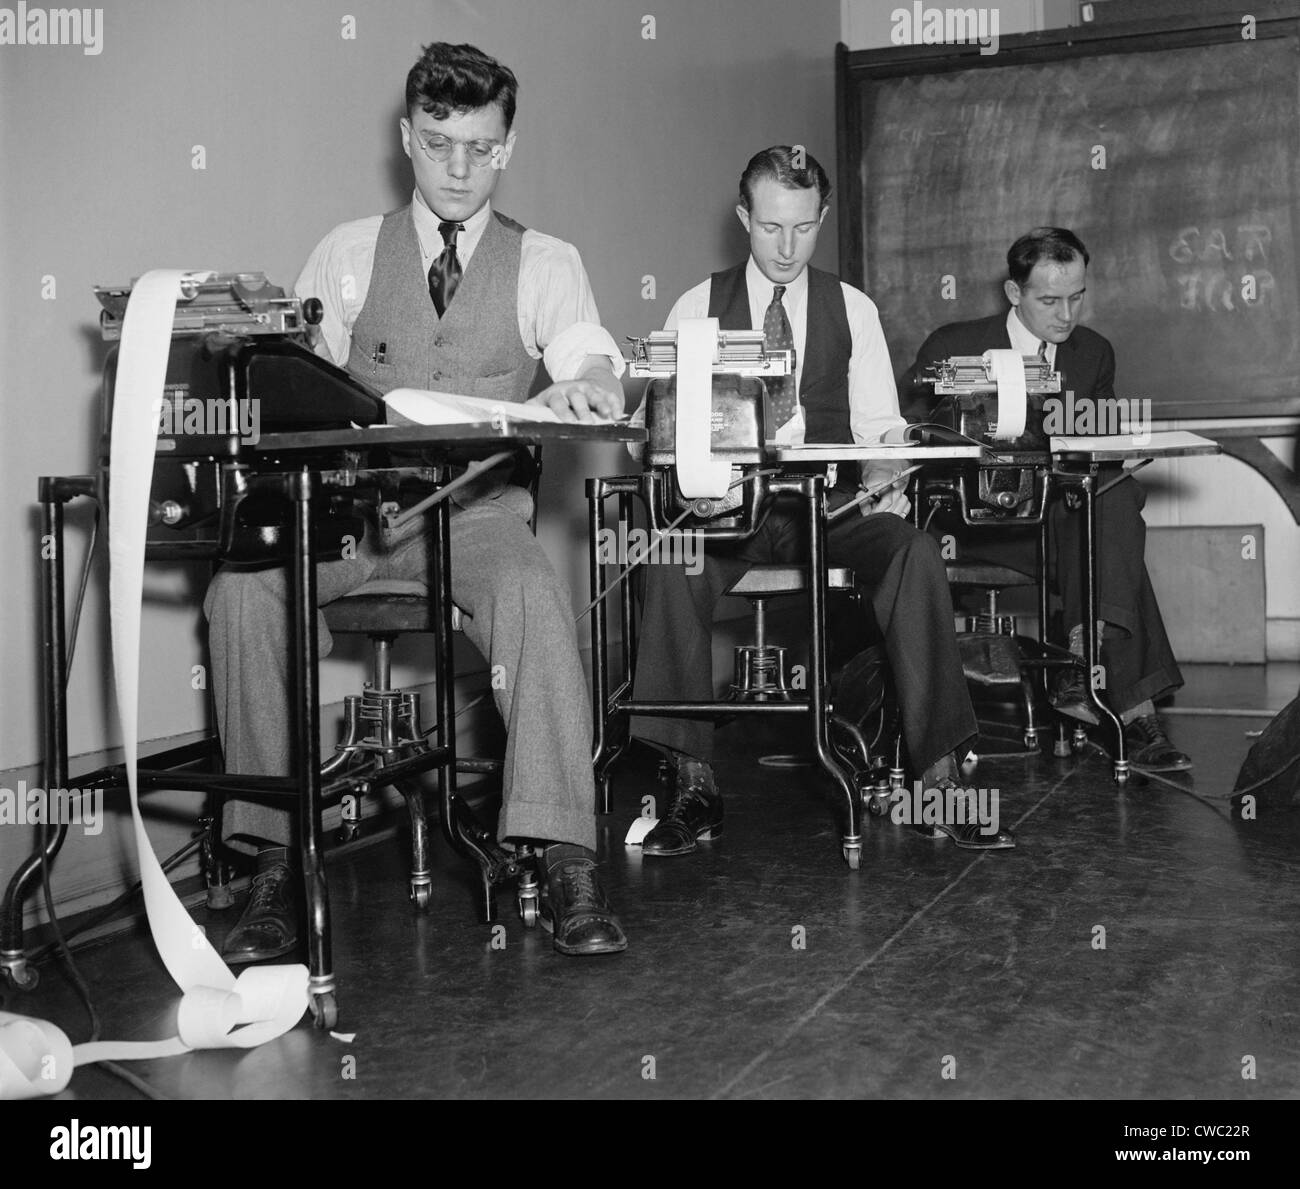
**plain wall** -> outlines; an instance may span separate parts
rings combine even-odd
[[[841,32],[839,0],[791,5],[783,0],[477,0],[348,0],[344,3],[185,0],[105,2],[102,53],[91,56],[75,46],[0,46],[0,394],[5,418],[0,476],[0,547],[4,575],[0,668],[0,772],[36,763],[40,755],[37,477],[86,473],[95,463],[102,356],[93,284],[124,284],[152,267],[259,269],[288,289],[313,245],[340,221],[391,209],[409,200],[412,183],[396,129],[406,72],[429,40],[471,41],[511,66],[519,78],[518,146],[494,201],[499,210],[580,247],[605,323],[617,341],[661,327],[672,300],[711,271],[742,259],[747,248],[732,210],[737,177],[751,153],[773,142],[803,143],[830,168],[835,158],[833,50]],[[205,665],[201,568],[149,566],[143,631],[140,736],[149,741],[200,728],[207,723],[207,690],[195,687],[194,666]],[[629,469],[621,446],[548,450],[539,536],[572,587],[575,611],[586,603],[585,507],[580,476]],[[69,747],[73,757],[119,744],[110,686],[105,566],[100,562],[89,585],[69,693]],[[327,703],[359,687],[358,647],[323,663],[322,692]],[[72,506],[66,558],[70,605],[84,550],[89,508]],[[29,829],[0,830],[0,878],[32,844]],[[430,675],[413,644],[394,677],[416,684]],[[815,262],[834,270],[837,257],[833,207]],[[115,861],[131,866],[129,848],[119,833]],[[206,169],[192,169],[194,146],[206,153]],[[342,37],[345,17],[355,18],[355,39]],[[83,843],[101,857],[104,840]],[[81,862],[70,849],[63,871]]]

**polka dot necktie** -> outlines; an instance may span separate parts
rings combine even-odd
[[[768,396],[766,433],[770,437],[794,416],[797,406],[794,370],[794,344],[791,326],[782,301],[787,286],[777,285],[774,289],[773,298],[765,314],[763,327],[765,347],[769,350],[789,350],[791,354],[791,374],[765,380]]]
[[[431,265],[428,274],[429,292],[439,318],[442,318],[462,278],[462,269],[456,254],[456,239],[458,232],[465,230],[462,224],[444,221],[439,223],[439,229],[444,241],[444,249]]]

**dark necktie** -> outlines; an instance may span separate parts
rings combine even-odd
[[[439,229],[444,241],[444,249],[431,265],[428,274],[429,293],[439,317],[442,318],[457,288],[462,276],[462,269],[456,254],[456,239],[458,232],[464,230],[463,225],[445,221],[439,223]]]
[[[765,381],[768,394],[766,435],[770,438],[794,416],[797,405],[795,388],[793,338],[791,325],[781,301],[787,286],[777,285],[774,289],[773,298],[765,314],[763,327],[765,347],[770,350],[789,350],[791,354],[791,374]]]
[[[1047,347],[1048,345],[1046,340],[1041,340],[1038,349],[1038,358],[1046,363],[1047,359]]]

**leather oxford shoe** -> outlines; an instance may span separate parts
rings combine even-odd
[[[934,838],[950,837],[958,848],[977,850],[993,850],[1014,849],[1017,845],[1014,832],[1001,828],[992,833],[984,832],[983,824],[978,821],[959,823],[941,822],[934,825],[914,824],[913,828],[925,837]],[[945,778],[933,786],[944,795],[944,803],[947,804],[947,790],[960,787],[957,781]]]
[[[690,853],[697,849],[697,840],[709,840],[721,834],[723,823],[723,802],[717,791],[711,765],[703,761],[682,757],[677,760],[674,771],[672,797],[668,810],[644,839],[642,845],[643,856],[672,856]]]
[[[231,964],[249,963],[278,957],[294,949],[298,943],[299,915],[294,887],[295,874],[289,862],[287,847],[260,851],[248,902],[237,925],[227,937],[221,949],[222,956]]]
[[[553,945],[557,952],[571,957],[621,952],[627,948],[627,938],[608,901],[598,879],[595,860],[590,851],[574,846],[553,846],[546,849],[544,862],[546,875],[545,890],[541,905],[541,919],[544,928],[553,933]]]
[[[1088,697],[1085,678],[1086,669],[1079,666],[1070,666],[1062,675],[1051,694],[1050,701],[1053,707],[1060,713],[1090,725],[1099,725],[1099,719]]]
[[[1183,771],[1190,770],[1193,766],[1191,759],[1175,747],[1168,738],[1157,716],[1152,714],[1137,717],[1125,727],[1125,735],[1131,765],[1136,770],[1150,772]]]

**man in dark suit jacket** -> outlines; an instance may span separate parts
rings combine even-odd
[[[1087,249],[1071,231],[1058,228],[1037,228],[1019,239],[1008,252],[1008,278],[1003,286],[1012,308],[1005,314],[943,326],[925,340],[903,385],[909,420],[926,419],[934,402],[932,389],[920,381],[925,369],[952,356],[982,355],[988,349],[1013,348],[1025,355],[1043,354],[1060,374],[1064,407],[1082,410],[1087,402],[1114,398],[1115,355],[1106,338],[1078,323],[1086,288]],[[1168,741],[1152,703],[1182,685],[1182,678],[1170,646],[1144,561],[1145,527],[1141,514],[1146,492],[1131,477],[1112,486],[1096,503],[1096,544],[1099,563],[1099,614],[1103,623],[1102,656],[1109,702],[1128,726],[1132,765],[1151,771],[1185,770],[1192,762]],[[1082,608],[1081,517],[1058,502],[1051,507],[1052,571],[1073,649],[1082,656]],[[970,530],[956,515],[932,521],[932,528],[959,536],[968,552],[1034,573],[1036,532],[1027,530]],[[1097,722],[1087,701],[1082,670],[1074,668],[1057,688],[1053,701],[1059,710],[1085,721]],[[1044,421],[1044,397],[1031,397],[1022,448],[1045,449],[1050,432],[1062,432]]]

